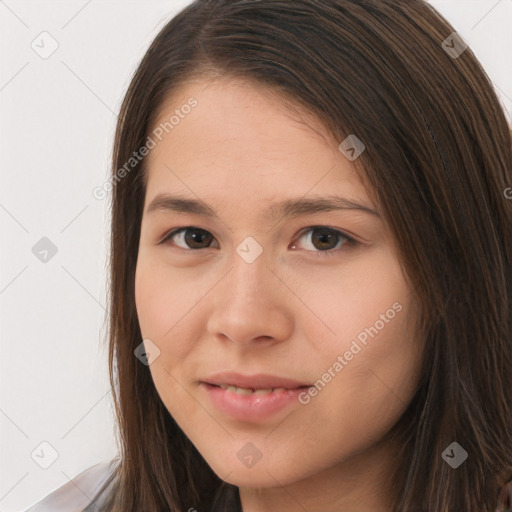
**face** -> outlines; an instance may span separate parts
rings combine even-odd
[[[401,415],[416,390],[421,350],[412,330],[413,309],[410,290],[399,262],[393,237],[350,161],[318,122],[253,85],[226,79],[189,83],[172,96],[159,114],[154,129],[175,115],[173,125],[146,157],[148,177],[137,264],[135,288],[138,318],[147,350],[157,355],[149,367],[156,389],[167,409],[219,477],[239,487],[269,487],[290,484],[329,472],[357,471],[355,461],[371,454]],[[282,202],[306,201],[301,208],[279,209]],[[256,393],[213,386],[208,383],[258,389]],[[311,208],[315,201],[331,199],[336,206]],[[188,201],[161,200],[164,195]],[[201,202],[202,208],[187,201]]]

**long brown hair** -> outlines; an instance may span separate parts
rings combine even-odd
[[[489,78],[469,47],[454,56],[453,27],[429,3],[417,0],[196,0],[166,24],[152,43],[133,76],[120,111],[113,152],[110,281],[110,335],[109,368],[119,429],[120,459],[116,491],[112,495],[111,511],[164,511],[207,510],[221,482],[166,410],[153,384],[149,369],[133,355],[142,339],[135,306],[134,280],[145,191],[145,160],[141,158],[127,169],[126,164],[146,142],[162,104],[181,84],[193,77],[233,76],[248,79],[314,114],[340,142],[353,133],[367,146],[355,164],[383,212],[395,236],[402,263],[420,305],[417,337],[426,340],[420,384],[412,403],[389,435],[402,442],[394,475],[394,512],[490,512],[498,506],[498,493],[512,476],[512,202],[504,192],[512,186],[512,137],[502,108]],[[441,455],[455,441],[468,453],[467,461],[454,470]]]

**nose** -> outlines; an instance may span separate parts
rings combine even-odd
[[[212,291],[213,302],[212,311],[207,324],[207,328],[211,336],[221,340],[229,340],[234,343],[242,346],[280,343],[290,338],[294,328],[294,309],[300,303],[286,284],[285,279],[279,275],[279,271],[270,269],[263,254],[251,264],[234,254],[232,267]]]

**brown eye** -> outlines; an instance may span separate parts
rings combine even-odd
[[[300,240],[304,239],[309,240],[309,243],[312,249],[305,249],[316,254],[318,256],[328,256],[333,255],[344,248],[357,245],[356,241],[342,232],[341,231],[323,226],[315,226],[308,228],[300,238]]]
[[[183,249],[202,249],[207,248],[213,239],[213,235],[207,231],[199,228],[190,227],[186,227],[173,231],[167,235],[161,243],[166,243],[174,238],[173,244],[174,244]]]
[[[319,228],[311,231],[313,234],[311,238],[312,243],[317,249],[322,250],[328,250],[336,248],[337,245],[340,240],[340,234],[336,233],[331,230],[322,228]]]

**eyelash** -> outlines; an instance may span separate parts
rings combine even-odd
[[[336,235],[345,240],[342,244],[340,248],[323,251],[306,251],[309,252],[313,252],[316,256],[321,257],[332,256],[336,255],[339,251],[359,245],[359,242],[345,233],[339,230],[325,226],[312,226],[302,231],[299,238],[302,238],[307,232],[317,230],[325,230],[332,234]],[[166,234],[159,244],[159,245],[168,244],[175,235],[183,231],[194,230],[202,231],[206,233],[210,233],[206,230],[193,226],[188,226],[175,229]],[[183,249],[181,246],[176,248],[186,251],[199,251],[203,249]]]

